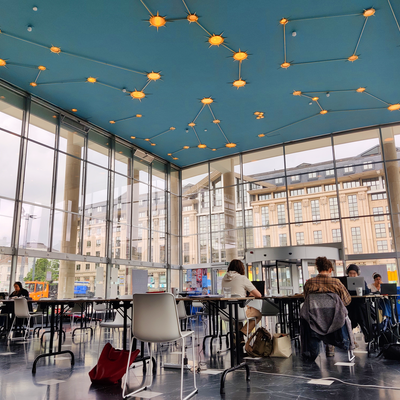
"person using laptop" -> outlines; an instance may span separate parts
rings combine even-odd
[[[347,267],[346,272],[348,277],[356,277],[360,276],[360,268],[355,264],[351,264]],[[365,291],[365,295],[369,294],[371,291],[364,279]]]
[[[249,292],[249,296],[257,298],[262,298],[261,294],[256,288],[253,284],[245,275],[245,268],[243,264],[240,260],[234,259],[229,264],[227,272],[222,280],[222,290],[225,288],[231,288],[231,295],[237,295],[241,297],[246,297],[247,292]],[[249,321],[249,332],[251,332],[256,324],[258,324],[262,317],[261,312],[253,307],[247,306],[246,309],[246,317],[256,317],[256,323],[253,319]],[[245,336],[247,332],[247,328],[245,325],[241,330],[241,331]]]
[[[381,275],[378,273],[374,272],[373,275],[374,282],[369,285],[369,289],[370,289],[372,293],[380,293],[381,289],[381,285],[382,281]]]
[[[381,289],[382,279],[380,274],[375,272],[374,271],[373,276],[374,282],[368,286],[371,290],[371,293],[377,294],[381,294]],[[391,310],[390,303],[388,299],[380,299],[378,303],[379,308],[382,312],[382,316],[387,318],[391,318]]]

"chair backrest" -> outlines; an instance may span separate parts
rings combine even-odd
[[[14,312],[16,317],[21,318],[28,318],[29,316],[29,310],[27,300],[26,298],[14,298]]]
[[[100,303],[102,304],[94,304],[93,309],[95,311],[103,311],[107,309],[107,305],[104,303]]]
[[[246,320],[246,316],[245,309],[246,308],[238,307],[238,320],[243,322],[244,321]],[[227,321],[229,321],[229,317],[227,315],[229,311],[228,304],[222,311],[224,312],[219,312],[219,314],[222,320]],[[234,310],[234,306],[232,306],[233,317],[236,318],[235,312]]]
[[[186,319],[187,317],[187,315],[185,306],[185,302],[183,301],[178,301],[177,306],[178,313],[179,319]]]
[[[132,322],[132,332],[135,338],[147,342],[152,342],[157,343],[173,341],[181,337],[179,319],[175,297],[170,293],[151,293],[147,294],[133,294]]]

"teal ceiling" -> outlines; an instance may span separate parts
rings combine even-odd
[[[76,115],[180,166],[185,166],[218,157],[289,141],[344,130],[400,121],[400,111],[388,111],[387,106],[400,103],[400,29],[397,22],[400,18],[400,3],[396,0],[376,0],[373,5],[364,0],[311,1],[219,0],[169,0],[125,0],[45,1],[1,0],[0,29],[0,59],[7,63],[0,70],[1,78],[66,110],[77,109]],[[239,62],[232,57],[240,49],[248,53],[248,58],[241,63],[241,77],[247,84],[237,90],[231,83],[239,78]],[[144,89],[145,97],[140,101],[129,96],[134,90],[141,91],[148,81],[147,72],[160,72],[162,79],[150,82]],[[149,24],[150,13],[167,17],[166,25],[157,29]],[[209,34],[223,34],[225,46],[209,46]],[[279,21],[284,17],[289,20],[285,27],[287,69],[280,67],[284,60],[284,27]],[[199,24],[187,21],[188,10],[197,15]],[[376,10],[375,16],[363,17],[363,11],[372,7]],[[213,103],[202,108],[201,98],[212,97]],[[57,54],[50,52],[50,46],[60,47],[61,52]],[[346,59],[355,53],[359,58],[352,63]],[[47,67],[37,78],[39,64]],[[95,83],[85,82],[88,77],[97,78]],[[362,93],[355,92],[360,86],[367,89]],[[303,96],[293,96],[293,91],[301,91]],[[264,118],[256,118],[255,112],[262,112]],[[234,143],[237,147],[227,148],[226,143]],[[320,109],[328,110],[328,114],[320,115]],[[200,143],[207,145],[203,150],[197,147]],[[196,124],[193,128],[187,125],[194,120]],[[310,100],[315,96],[320,97],[317,102]],[[36,79],[37,87],[29,86]]]

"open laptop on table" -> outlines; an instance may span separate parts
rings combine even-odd
[[[354,296],[357,295],[357,289],[359,288],[363,289],[362,290],[363,295],[365,295],[365,288],[364,277],[347,277],[347,288],[350,294],[350,295]]]
[[[386,295],[397,294],[397,285],[394,283],[382,283],[381,285],[381,289],[380,293]]]

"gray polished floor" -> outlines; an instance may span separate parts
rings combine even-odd
[[[347,362],[347,354],[337,350],[334,358],[326,358],[324,354],[320,355],[314,363],[306,364],[302,362],[296,349],[291,357],[287,359],[270,358],[248,361],[251,369],[251,380],[247,386],[244,371],[239,370],[228,375],[226,383],[226,393],[222,398],[235,400],[249,399],[327,399],[400,399],[400,390],[380,388],[369,388],[355,385],[376,385],[384,387],[400,387],[400,366],[398,362],[379,359],[374,355],[368,359],[361,338],[357,337],[360,344],[353,366],[334,365],[338,362]],[[81,399],[102,400],[122,399],[121,385],[107,386],[103,385],[93,386],[87,374],[96,363],[97,358],[99,329],[95,330],[94,338],[90,341],[90,336],[85,334],[72,336],[68,328],[63,349],[70,349],[75,355],[75,366],[71,369],[69,356],[64,355],[45,359],[39,362],[36,375],[32,375],[31,369],[35,357],[45,351],[39,339],[32,339],[25,342],[8,344],[4,341],[0,341],[0,400],[28,399],[33,400],[77,400]],[[160,346],[157,353],[157,371],[152,389],[143,393],[141,397],[132,398],[179,399],[180,370],[175,369],[160,368],[160,364],[178,362],[180,348]],[[221,398],[219,391],[221,370],[229,365],[229,354],[225,352],[211,356],[200,351],[201,346],[195,346],[196,350],[207,364],[208,370],[197,374],[199,393],[192,398],[209,400]],[[129,384],[131,388],[139,387],[144,378],[141,364],[130,371]],[[329,386],[308,383],[312,379],[320,379],[329,377],[340,379],[348,384],[335,381]],[[193,379],[192,372],[185,371],[185,387],[189,393]],[[114,335],[114,346],[120,345],[120,336]]]

